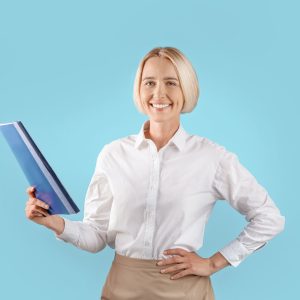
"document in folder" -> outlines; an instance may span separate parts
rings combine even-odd
[[[79,209],[73,201],[64,187],[46,160],[21,122],[19,121],[10,123],[0,124],[0,130],[3,134],[23,171],[30,185],[35,187],[36,191],[36,197],[49,205],[49,214],[71,214],[78,213]]]

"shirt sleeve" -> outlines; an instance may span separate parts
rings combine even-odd
[[[111,208],[113,197],[108,178],[103,167],[103,163],[104,151],[102,151],[98,157],[95,171],[87,190],[84,207],[84,216],[83,221],[72,221],[65,218],[64,217],[65,225],[64,231],[59,235],[55,234],[56,238],[65,242],[70,243],[83,250],[95,253],[104,249],[107,243],[107,232],[109,221]]]
[[[233,153],[229,152],[225,152],[220,162],[216,172],[214,183],[214,188],[219,199],[225,199],[232,207],[245,216],[248,223],[238,237],[231,242],[219,251],[227,260],[232,266],[236,267],[249,255],[263,246],[276,235],[284,229],[285,220],[265,189],[258,183],[254,177],[239,161],[237,156]]]

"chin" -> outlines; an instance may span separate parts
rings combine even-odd
[[[148,116],[150,121],[160,123],[168,122],[172,120],[173,119],[172,117],[164,116]]]

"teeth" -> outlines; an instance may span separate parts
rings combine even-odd
[[[171,104],[153,104],[151,105],[155,108],[164,108],[169,106]]]

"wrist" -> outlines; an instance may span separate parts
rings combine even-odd
[[[48,217],[44,225],[48,228],[55,232],[56,235],[59,235],[64,231],[65,223],[63,218],[57,215],[52,215]]]
[[[228,261],[225,258],[219,251],[209,258],[209,264],[211,272],[211,274],[212,274],[224,268],[225,267],[230,265]]]
[[[212,257],[209,257],[208,260],[210,273],[211,275],[218,271],[216,263]]]

